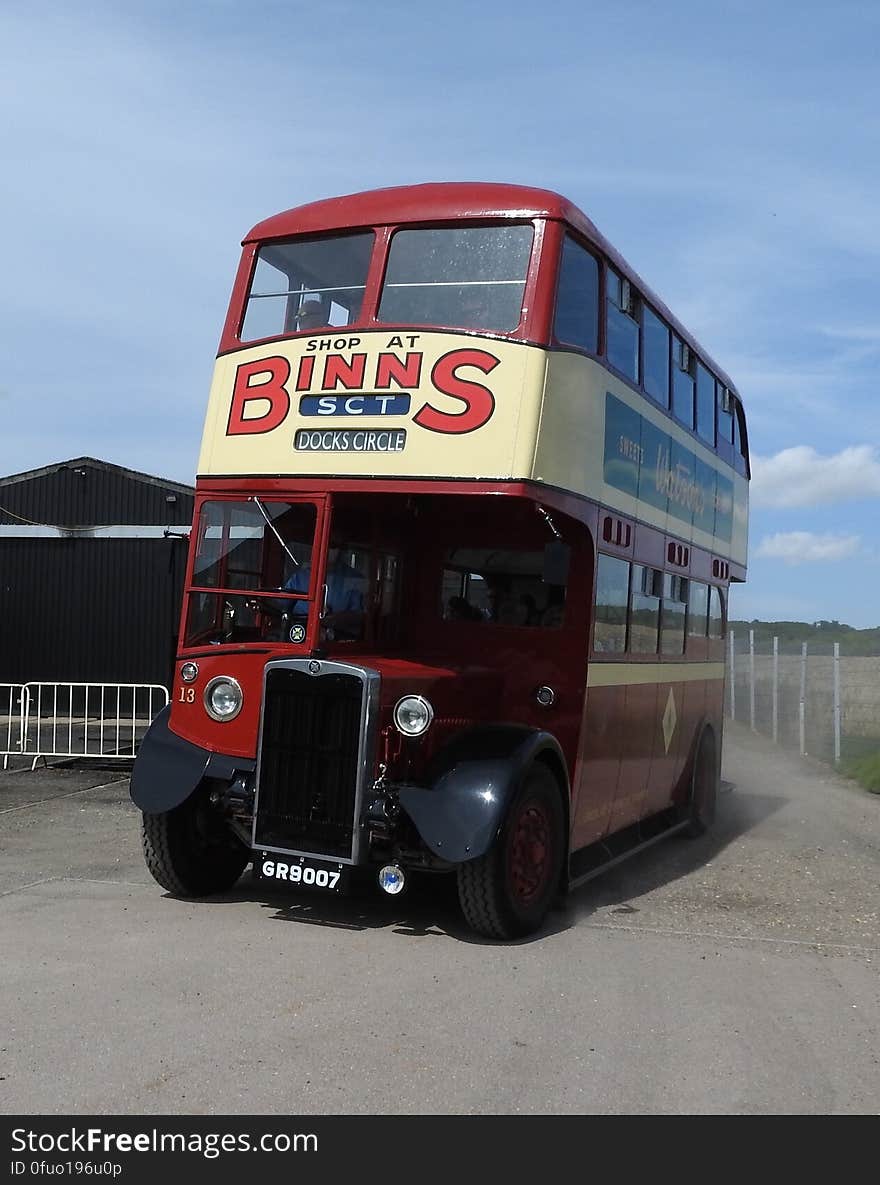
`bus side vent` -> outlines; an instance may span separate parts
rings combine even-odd
[[[621,548],[629,548],[632,540],[632,525],[612,515],[606,515],[603,520],[602,531],[602,537],[605,542]]]
[[[729,577],[729,562],[718,559],[712,559],[712,571],[713,577],[719,580],[726,581]]]
[[[689,565],[689,547],[677,542],[670,541],[667,546],[667,561],[671,566],[686,567]]]

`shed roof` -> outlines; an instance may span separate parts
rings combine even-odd
[[[122,524],[155,525],[189,525],[192,517],[194,487],[143,473],[91,457],[83,456],[0,478],[0,524],[46,526],[70,529],[93,526]]]

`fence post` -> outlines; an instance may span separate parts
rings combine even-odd
[[[840,683],[840,661],[839,642],[835,642],[833,652],[833,714],[834,736],[834,761],[836,766],[840,763],[841,753],[841,706]]]
[[[735,720],[736,703],[735,684],[735,631],[729,630],[729,693],[730,715],[731,719]]]
[[[800,670],[799,728],[799,751],[801,756],[806,755],[805,736],[805,711],[807,655],[808,644],[804,642],[802,646]]]
[[[779,688],[778,681],[778,636],[773,636],[773,643],[772,676],[772,736],[774,743],[778,743],[778,692]]]
[[[751,731],[756,732],[755,721],[755,660],[754,629],[749,629],[749,693],[750,715],[750,725]]]

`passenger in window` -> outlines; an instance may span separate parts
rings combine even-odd
[[[500,576],[487,576],[486,580],[489,598],[489,620],[498,622],[507,626],[513,623],[512,619],[515,614],[515,600],[510,594],[510,585],[508,580]]]
[[[330,316],[330,301],[324,297],[318,296],[311,296],[301,306],[297,318],[297,331],[307,332],[322,328],[329,328]]]
[[[520,620],[523,610],[523,606],[519,605],[511,589],[509,578],[497,576],[486,576],[489,604],[489,619],[494,622],[505,625],[512,625],[523,624]]]
[[[460,299],[460,311],[456,318],[456,323],[466,328],[480,328],[485,325],[487,313],[484,298],[480,289],[469,285],[463,288]]]
[[[520,602],[522,609],[524,619],[522,624],[530,626],[539,624],[540,613],[538,613],[537,606],[535,599],[531,594],[525,593],[520,596]]]
[[[476,607],[471,605],[464,597],[458,596],[453,596],[448,603],[448,619],[453,620],[484,621],[484,617]]]
[[[505,625],[520,626],[526,626],[530,624],[530,603],[534,607],[534,600],[525,593],[517,598],[508,596],[503,599],[498,608],[498,622]]]

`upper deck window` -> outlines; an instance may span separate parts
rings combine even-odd
[[[596,258],[583,248],[571,236],[566,236],[563,246],[559,277],[555,317],[554,332],[558,341],[575,346],[595,354],[598,346],[598,264]]]
[[[609,268],[606,272],[607,344],[608,363],[635,383],[639,378],[639,322],[635,319],[636,296],[627,280]]]
[[[643,384],[646,392],[664,408],[669,407],[669,382],[670,332],[666,325],[648,306],[643,305],[643,331],[644,343]]]
[[[534,233],[531,225],[511,225],[399,230],[392,239],[378,316],[385,323],[429,325],[508,332],[519,326],[526,275]]]
[[[722,441],[732,444],[734,436],[734,416],[732,399],[727,388],[719,382],[717,386],[717,438],[719,443]]]
[[[698,361],[697,366],[696,397],[696,428],[699,435],[711,445],[715,445],[716,439],[715,434],[716,430],[715,419],[716,386],[714,376]]]
[[[695,392],[694,361],[689,346],[674,335],[673,340],[673,376],[672,409],[675,417],[692,430],[694,426],[694,400]]]
[[[260,248],[246,305],[241,340],[250,341],[297,332],[314,332],[322,329],[348,325],[359,318],[374,236],[371,231],[317,239],[306,239],[267,245]]]

